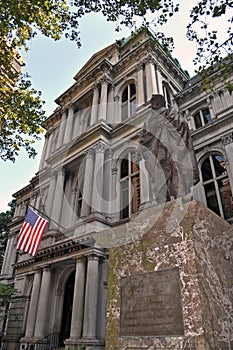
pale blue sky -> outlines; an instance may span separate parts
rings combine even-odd
[[[26,71],[30,73],[34,87],[43,92],[43,98],[46,102],[45,107],[48,117],[56,107],[54,100],[70,86],[74,83],[73,77],[93,54],[98,51],[119,39],[130,35],[130,30],[126,28],[119,33],[116,32],[114,24],[107,22],[99,15],[88,15],[81,21],[80,28],[82,40],[82,46],[79,50],[74,43],[64,40],[58,42],[54,42],[46,38],[39,36],[31,41],[29,52],[23,55],[26,61]],[[0,161],[0,212],[8,209],[7,204],[12,198],[12,194],[28,184],[30,180],[38,170],[38,166],[42,149],[43,140],[35,144],[38,150],[38,154],[34,160],[28,158],[26,152],[22,151],[17,159],[15,163]],[[183,0],[186,9],[179,14],[169,25],[167,29],[168,34],[174,36],[176,48],[172,56],[178,58],[183,68],[188,70],[192,75],[194,71],[192,62],[192,58],[194,54],[194,44],[187,41],[184,28],[187,21],[188,15],[187,9],[193,1],[188,2]]]

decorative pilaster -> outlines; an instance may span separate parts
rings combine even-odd
[[[65,171],[63,167],[62,167],[58,169],[57,174],[57,178],[56,185],[53,202],[52,207],[52,219],[53,219],[55,223],[59,224],[60,220],[61,212],[63,201],[64,194],[63,190],[64,190]]]
[[[64,109],[62,111],[62,117],[59,129],[59,132],[57,142],[57,148],[60,148],[63,144],[64,136],[66,127],[66,123],[67,111],[68,110]]]
[[[120,100],[120,96],[118,95],[117,94],[114,98],[114,104],[115,108],[113,109],[115,109],[114,114],[114,123],[116,123],[116,124],[120,122],[121,120],[121,113],[120,106],[121,108]]]
[[[57,174],[54,170],[54,172],[52,172],[50,181],[48,193],[45,205],[45,210],[48,216],[50,216],[52,212],[52,206],[55,193],[56,183],[57,178]]]
[[[213,103],[212,105],[213,100],[212,96],[209,96],[207,99],[207,103],[211,118],[211,120],[212,120],[216,119],[215,112],[214,114]]]
[[[90,255],[92,256],[88,256],[87,275],[86,283],[85,298],[84,316],[83,331],[83,339],[96,339],[96,327],[97,311],[98,289],[98,284],[99,262],[99,257],[95,255]]]
[[[92,205],[92,213],[102,213],[103,189],[103,176],[104,158],[105,146],[100,143],[96,145],[95,150],[95,163],[93,181]]]
[[[163,95],[163,89],[162,80],[163,80],[160,67],[159,68],[157,64],[155,67],[156,84],[157,89],[156,93],[159,94]]]
[[[48,266],[47,266],[43,268],[43,270],[42,279],[40,291],[39,300],[36,317],[36,321],[35,328],[34,336],[37,338],[42,338],[46,335],[46,331],[48,319],[48,314],[49,296],[51,277],[51,272]]]
[[[146,72],[146,81],[147,97],[147,101],[150,101],[152,95],[157,93],[156,80],[155,73],[154,60],[152,55],[150,53],[147,57],[145,64],[147,65],[145,66]]]
[[[143,70],[143,64],[141,63],[139,63],[137,67],[137,101],[137,108],[145,103],[144,88]]]
[[[89,149],[86,155],[86,157],[85,176],[84,177],[83,196],[82,206],[81,213],[81,217],[85,217],[89,215],[90,214],[91,202],[93,187],[93,180],[94,160],[94,153],[93,149]]]
[[[64,142],[65,144],[70,142],[72,140],[73,132],[74,113],[74,107],[71,103],[69,106],[68,112],[68,116],[67,118],[65,131],[64,138]]]
[[[37,269],[39,270],[35,270],[33,284],[32,290],[30,303],[28,317],[26,327],[25,337],[28,338],[32,337],[34,334],[35,325],[38,308],[38,303],[40,291],[41,283],[41,279],[42,273],[41,269]]]
[[[91,113],[91,125],[95,124],[97,120],[98,116],[99,102],[99,85],[98,83],[94,85],[93,90],[93,97]]]

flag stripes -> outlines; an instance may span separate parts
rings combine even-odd
[[[48,221],[43,218],[36,213],[31,209],[29,208],[26,215],[25,220],[21,228],[19,233],[18,238],[16,249],[19,250],[26,252],[33,256],[36,256],[43,234],[48,224]]]

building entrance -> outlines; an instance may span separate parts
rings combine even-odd
[[[62,320],[61,333],[60,331],[61,339],[61,343],[64,347],[64,340],[68,339],[70,336],[71,319],[72,315],[72,314],[73,295],[74,291],[75,271],[73,271],[68,278],[67,282],[66,283],[64,297],[63,309]]]

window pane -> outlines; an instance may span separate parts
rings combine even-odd
[[[136,99],[132,100],[131,99],[130,106],[130,116],[131,116],[135,115],[136,111]]]
[[[216,176],[216,177],[226,174],[226,167],[224,159],[221,155],[213,155],[212,157],[214,165]]]
[[[123,178],[129,175],[128,170],[128,159],[123,159],[121,163],[121,176],[119,177]]]
[[[120,210],[121,216],[120,214],[121,219],[123,219],[129,217],[129,184],[128,180],[121,182],[121,203]]]
[[[122,102],[124,102],[128,101],[128,85],[124,90],[122,96]]]
[[[126,102],[122,104],[122,120],[124,120],[128,118],[128,102]]]
[[[200,114],[199,112],[195,114],[194,117],[194,121],[196,129],[201,127],[202,125]]]
[[[223,209],[224,213],[224,218],[227,219],[232,218],[233,216],[233,210],[232,195],[230,186],[229,181],[227,177],[224,178],[218,181],[218,185],[220,193],[222,204]]]
[[[205,192],[206,196],[207,206],[217,214],[220,215],[220,212],[218,203],[215,189],[214,182],[211,182],[211,183],[204,185]]]
[[[206,109],[202,110],[202,112],[205,125],[206,124],[207,124],[211,122],[211,116],[209,110],[210,109]]]
[[[208,157],[203,163],[201,168],[202,176],[204,182],[213,178],[213,176],[211,168],[210,160]]]
[[[130,97],[132,97],[136,95],[136,89],[135,84],[130,84]]]

